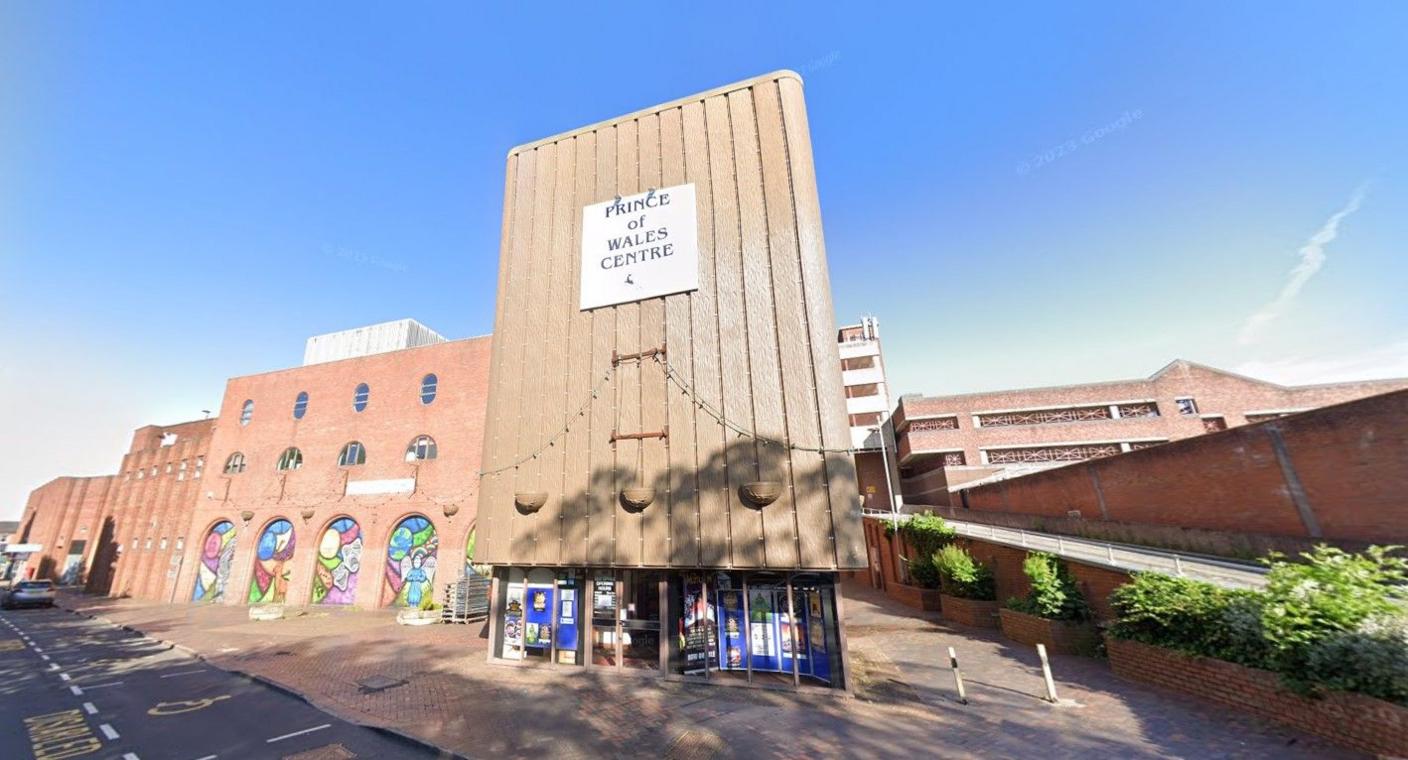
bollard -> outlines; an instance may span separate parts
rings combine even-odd
[[[960,704],[968,704],[966,693],[954,647],[948,647],[948,651],[951,666],[954,676]]]
[[[1037,643],[1036,647],[1041,663],[1047,695],[1046,700],[1056,705],[1058,700],[1054,682],[1051,672],[1046,651],[1044,644]]]

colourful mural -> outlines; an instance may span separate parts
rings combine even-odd
[[[247,600],[252,604],[281,603],[285,602],[290,571],[285,564],[292,558],[295,547],[293,525],[287,519],[276,519],[266,526],[258,541],[254,566]]]
[[[475,574],[488,577],[492,568],[488,565],[474,563],[474,557],[477,528],[471,528],[467,540],[466,546],[464,575],[468,577]]]
[[[358,523],[350,517],[340,517],[329,524],[319,541],[317,562],[313,584],[312,601],[316,604],[345,605],[353,603],[363,547],[363,538]]]
[[[386,570],[386,578],[389,589],[394,594],[393,605],[405,607],[419,607],[432,601],[432,591],[435,572],[438,541],[434,526],[427,518],[420,516],[410,516],[401,521],[393,531],[389,541]]]
[[[201,602],[212,602],[220,600],[223,596],[230,573],[236,546],[236,531],[231,521],[221,521],[212,527],[203,542],[192,601]]]

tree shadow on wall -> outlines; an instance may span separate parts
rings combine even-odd
[[[827,471],[822,455],[795,457],[789,470],[787,447],[735,436],[731,442],[697,458],[697,470],[657,465],[652,472],[638,473],[636,441],[618,444],[617,465],[594,468],[586,486],[569,493],[556,508],[523,515],[511,505],[509,552],[514,564],[616,564],[623,554],[631,565],[692,567],[765,566],[763,539],[785,529],[785,539],[795,541],[794,531],[832,531],[832,526],[808,523],[802,515],[790,515],[796,504],[812,502],[826,503],[829,495],[840,500],[829,507],[834,515],[851,508],[859,521],[859,493],[838,493],[827,488]],[[784,491],[777,501],[760,508],[749,507],[740,493],[742,484],[760,481],[779,483]],[[518,481],[525,490],[545,490],[553,500],[561,493],[561,473],[532,478],[532,464],[522,465]],[[634,488],[653,489],[654,501],[636,513],[624,503],[623,491]],[[650,555],[644,542],[667,540],[665,562],[643,560]],[[545,561],[536,554],[544,542],[560,541],[564,550]],[[622,538],[642,541],[640,549],[618,552],[617,542]],[[568,550],[567,541],[585,540],[584,556]],[[659,446],[657,460],[665,457],[663,440],[646,439],[645,447]],[[585,556],[585,562],[556,561],[556,557]],[[546,515],[561,515],[556,527],[547,524]],[[776,527],[784,512],[792,527]],[[659,522],[658,534],[645,526]],[[734,545],[746,539],[757,546]],[[807,457],[815,460],[813,465],[801,466]]]

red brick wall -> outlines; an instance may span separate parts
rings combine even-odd
[[[1324,538],[1349,541],[1400,542],[1408,538],[1408,422],[1408,391],[1399,391],[1143,450],[971,488],[966,496],[970,509],[1064,517],[1069,510],[1080,510],[1083,518],[1296,537],[1311,536],[1291,496],[1291,489],[1273,447],[1278,433]]]
[[[887,511],[890,507],[886,499],[887,489],[887,480],[881,454],[878,450],[874,452],[859,452],[854,455],[857,472],[857,483],[865,509]]]
[[[949,469],[950,482],[970,480],[969,471],[982,475],[981,448],[1000,446],[1031,446],[1084,442],[1115,442],[1149,439],[1180,440],[1205,434],[1201,416],[1223,416],[1228,426],[1244,425],[1247,412],[1315,408],[1408,388],[1408,379],[1293,387],[1281,386],[1181,361],[1148,379],[934,397],[909,397],[902,399],[894,417],[901,461],[911,454],[919,459],[941,450],[961,449],[968,465]],[[1158,417],[994,427],[974,427],[973,415],[979,412],[1155,400],[1161,413]],[[905,425],[909,417],[952,414],[958,418],[958,430],[909,431]],[[1180,415],[1174,399],[1191,396],[1198,406],[1198,415]]]
[[[1205,699],[1327,738],[1343,746],[1382,756],[1401,756],[1408,747],[1408,708],[1358,694],[1330,692],[1315,700],[1302,697],[1281,688],[1276,674],[1205,657],[1196,657],[1135,642],[1111,639],[1106,643],[1111,668],[1119,676]]]
[[[88,587],[92,591],[163,601],[171,600],[174,589],[176,565],[183,561],[183,538],[189,527],[190,516],[203,486],[212,473],[208,454],[215,420],[202,420],[167,426],[146,426],[135,431],[128,451],[123,460],[104,513],[103,536]]]
[[[1004,603],[1011,597],[1024,597],[1031,589],[1021,565],[1028,554],[1026,550],[967,537],[956,540],[976,559],[994,570],[998,603]],[[1130,580],[1127,572],[1067,560],[1067,565],[1097,620],[1112,620],[1115,616],[1107,598],[1114,589]],[[912,552],[903,542],[885,537],[885,520],[867,517],[865,524],[867,548],[873,564],[879,567],[880,584],[871,584],[900,599],[904,593],[897,580],[897,562],[894,556],[896,547],[903,556],[911,556]]]
[[[74,541],[84,541],[82,565],[85,579],[97,547],[103,507],[113,483],[113,476],[59,477],[31,492],[20,521],[20,527],[15,542],[35,543],[43,545],[43,551],[30,556],[25,566],[17,571],[16,578],[33,571],[33,577],[59,581]]]
[[[475,519],[487,386],[490,338],[482,337],[230,379],[213,436],[205,484],[185,537],[191,555],[181,569],[177,600],[189,600],[197,568],[196,553],[211,525],[229,519],[237,529],[237,548],[224,602],[239,605],[246,601],[258,536],[269,522],[282,517],[293,524],[296,541],[286,604],[308,604],[318,539],[332,519],[349,515],[358,521],[364,540],[363,564],[358,576],[356,605],[378,607],[388,602],[383,574],[389,535],[401,518],[418,513],[433,522],[439,540],[435,601],[440,602],[442,588],[458,578],[463,567],[466,542]],[[344,496],[346,481],[414,480],[414,492]],[[406,447],[420,434],[432,436],[437,444],[438,458],[417,463],[405,462]],[[336,461],[344,444],[359,440],[367,450],[365,465],[341,468]],[[303,467],[285,473],[276,469],[277,458],[291,445],[303,452]],[[429,372],[438,375],[437,395],[430,405],[420,403],[421,378]],[[353,409],[354,388],[365,381],[370,387],[369,404],[360,414]],[[234,451],[246,455],[246,471],[225,476],[223,466]],[[309,393],[308,411],[300,421],[292,418],[293,403],[301,390]],[[247,398],[255,402],[251,424],[239,425],[240,409]],[[253,513],[248,523],[241,518],[245,511]],[[301,514],[307,509],[314,514],[305,521]]]

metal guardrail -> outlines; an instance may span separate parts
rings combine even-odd
[[[1266,568],[1250,564],[1138,546],[963,521],[944,518],[958,534],[1018,548],[1040,551],[1083,562],[1128,571],[1155,571],[1204,581],[1231,588],[1262,588],[1265,584]],[[866,516],[887,519],[893,517],[887,512],[865,512]],[[901,514],[900,521],[910,516]]]

